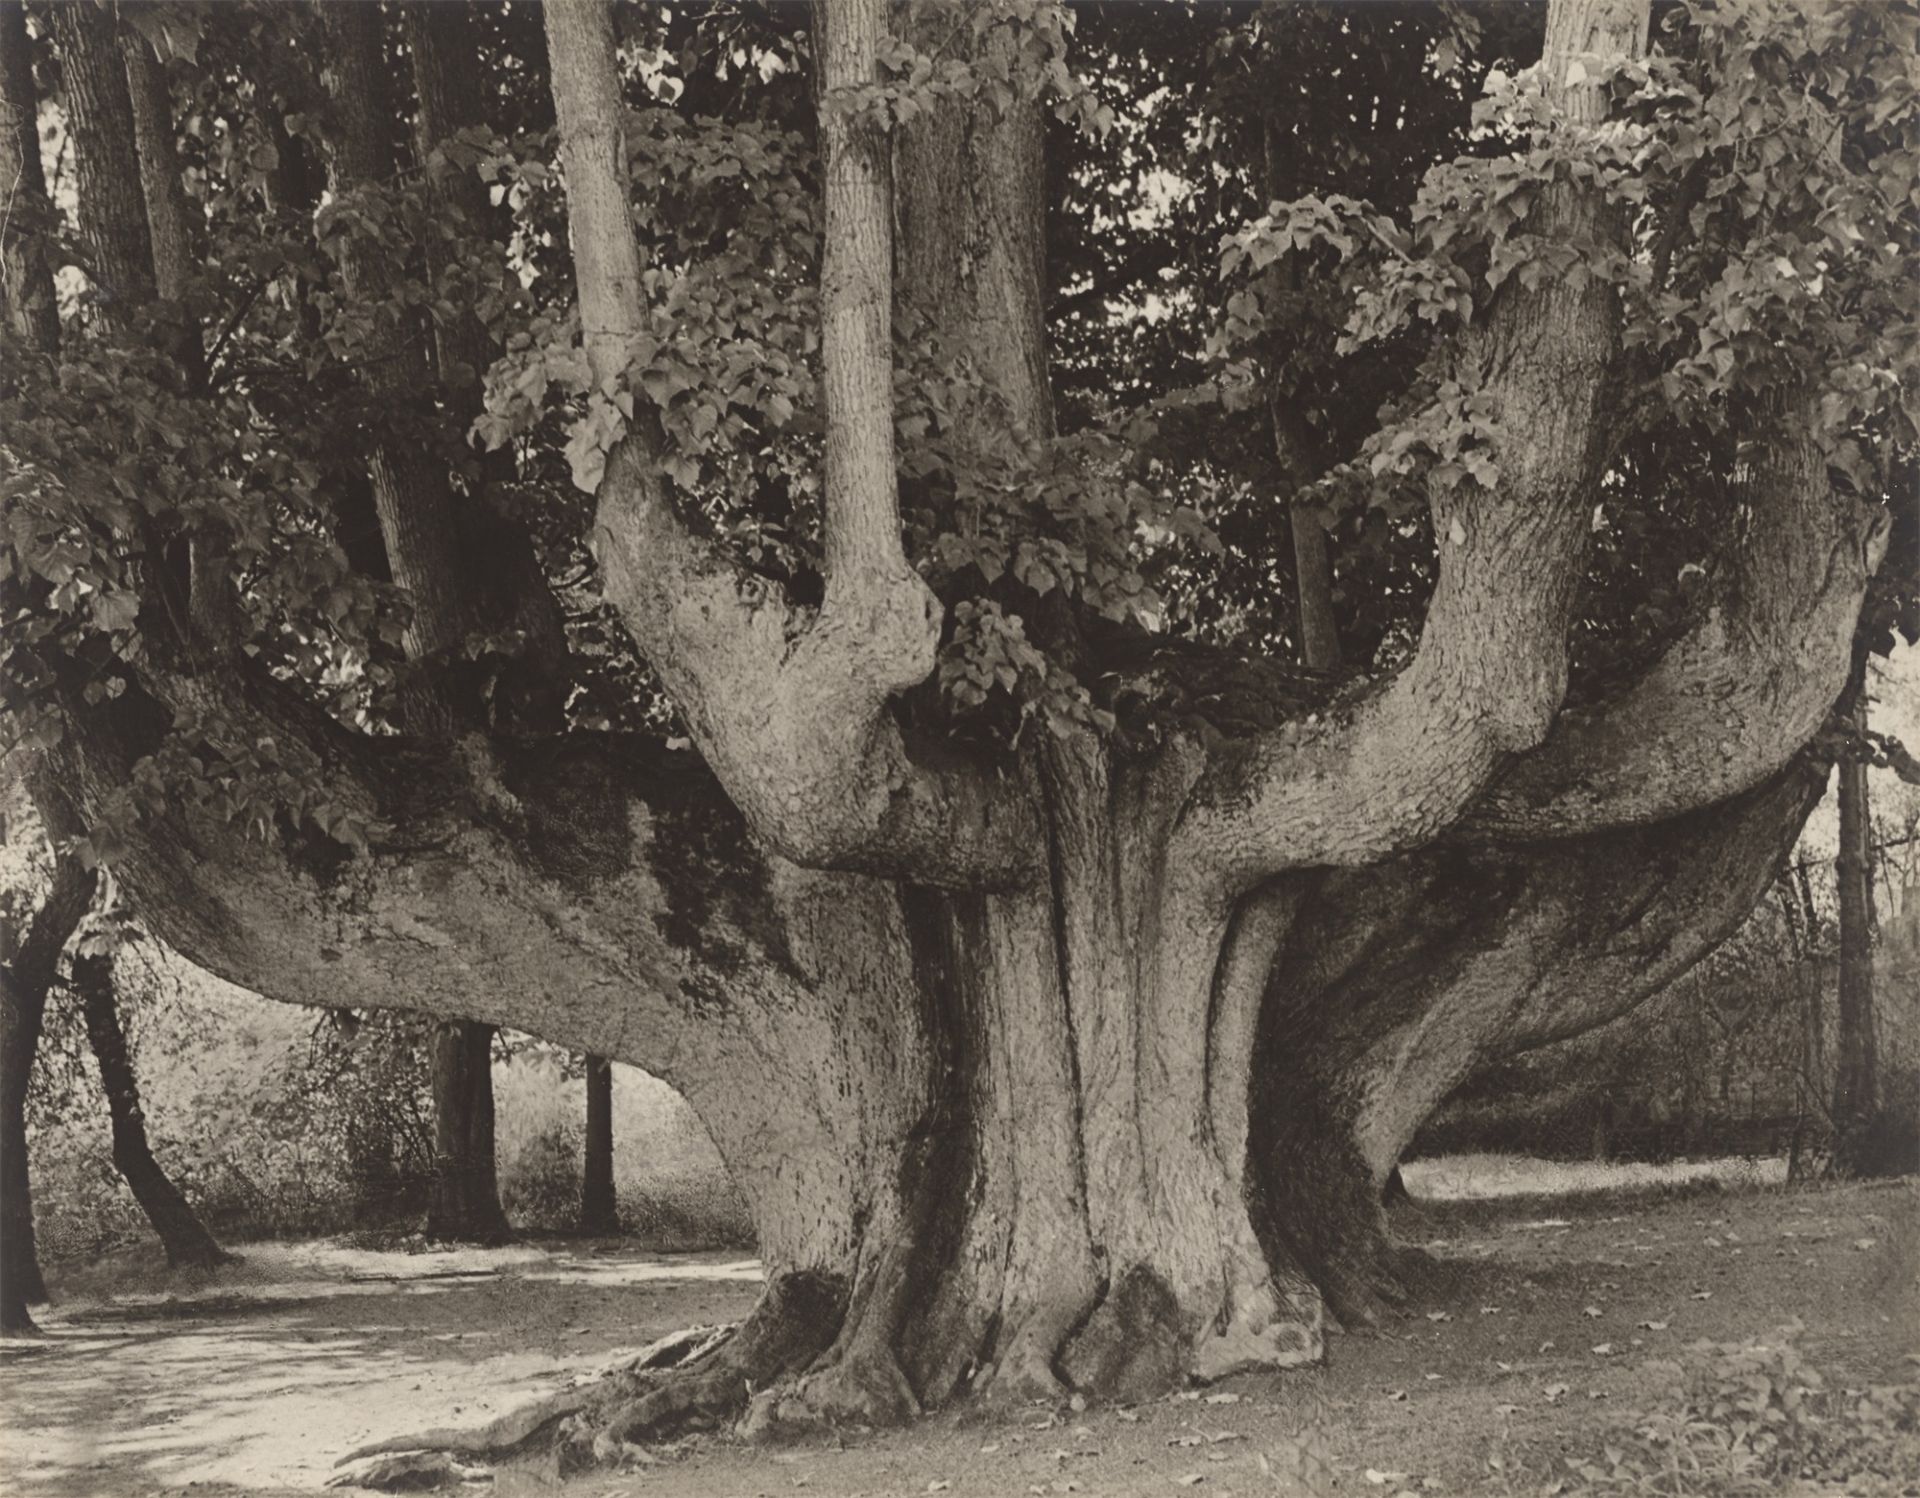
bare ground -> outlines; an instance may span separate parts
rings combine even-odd
[[[1131,1410],[1033,1411],[1017,1422],[942,1415],[913,1428],[779,1450],[700,1438],[657,1453],[653,1464],[553,1485],[525,1472],[501,1472],[490,1491],[504,1495],[1023,1494],[1271,1493],[1313,1488],[1354,1493],[1540,1491],[1557,1454],[1589,1451],[1645,1390],[1644,1364],[1698,1339],[1740,1341],[1800,1318],[1805,1352],[1840,1379],[1868,1383],[1915,1377],[1905,1358],[1920,1349],[1920,1184],[1787,1189],[1750,1174],[1732,1184],[1547,1170],[1505,1162],[1452,1160],[1407,1172],[1418,1202],[1396,1225],[1455,1270],[1451,1285],[1379,1335],[1336,1339],[1327,1367],[1306,1374],[1248,1378]],[[341,1454],[366,1442],[434,1426],[479,1424],[680,1326],[737,1319],[757,1291],[757,1268],[737,1255],[646,1255],[615,1243],[379,1254],[327,1244],[254,1246],[243,1264],[187,1279],[123,1258],[59,1280],[45,1338],[0,1348],[0,1492],[70,1498],[162,1493],[277,1495],[318,1489]]]

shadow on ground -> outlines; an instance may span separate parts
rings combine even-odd
[[[1416,1200],[1395,1218],[1402,1238],[1424,1244],[1449,1270],[1429,1296],[1376,1334],[1334,1339],[1326,1366],[1286,1376],[1247,1376],[1129,1410],[1025,1411],[989,1424],[966,1412],[938,1415],[907,1429],[775,1450],[698,1437],[632,1472],[594,1474],[566,1485],[566,1498],[618,1493],[696,1498],[794,1492],[818,1495],[1160,1494],[1187,1485],[1204,1494],[1299,1492],[1286,1476],[1309,1462],[1340,1493],[1537,1493],[1564,1457],[1595,1449],[1647,1398],[1649,1364],[1700,1340],[1743,1342],[1800,1319],[1805,1353],[1847,1386],[1914,1377],[1904,1358],[1920,1344],[1920,1184],[1788,1188],[1738,1170],[1669,1181],[1571,1182],[1506,1160],[1486,1167],[1496,1192],[1475,1198],[1468,1175],[1406,1172]],[[142,1285],[123,1263],[71,1278],[40,1342],[0,1350],[0,1492],[25,1498],[115,1498],[160,1491],[311,1495],[353,1446],[430,1427],[477,1426],[675,1328],[739,1319],[758,1289],[758,1265],[737,1255],[644,1256],[614,1245],[406,1254],[310,1244],[256,1247],[233,1269]],[[493,1498],[554,1490],[502,1472]]]
[[[258,1491],[317,1488],[341,1453],[359,1444],[429,1425],[478,1423],[599,1366],[617,1352],[689,1323],[737,1320],[758,1291],[758,1265],[735,1254],[671,1256],[515,1249],[386,1255],[317,1244],[256,1246],[241,1263],[165,1293],[75,1296],[41,1316],[45,1337],[0,1347],[1,1490],[11,1493],[117,1495],[201,1483]]]

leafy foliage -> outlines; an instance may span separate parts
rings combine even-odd
[[[1596,277],[1621,299],[1628,329],[1574,661],[1576,694],[1604,694],[1713,604],[1744,522],[1742,475],[1770,425],[1797,422],[1820,437],[1835,483],[1896,510],[1896,562],[1867,623],[1874,649],[1920,629],[1912,566],[1912,265],[1920,117],[1905,66],[1916,31],[1911,6],[1675,5],[1645,63],[1593,57],[1574,66],[1609,92],[1604,122],[1573,127],[1543,113],[1527,7],[1274,5],[1124,6],[1004,0],[957,15],[932,8],[892,42],[870,96],[826,101],[897,129],[938,104],[1000,110],[1030,92],[1050,111],[1048,313],[1060,429],[982,445],[967,424],[1000,400],[973,358],[903,311],[896,319],[896,444],[909,552],[949,610],[938,676],[903,709],[927,729],[1004,747],[1036,724],[1058,733],[1122,731],[1120,706],[1152,697],[1134,663],[1173,640],[1207,642],[1237,659],[1298,659],[1292,530],[1326,531],[1344,653],[1369,677],[1390,671],[1412,645],[1436,567],[1426,494],[1497,486],[1513,443],[1464,349],[1506,287]],[[636,422],[658,431],[675,502],[746,575],[805,609],[820,598],[819,176],[804,13],[739,5],[626,8],[627,153],[648,323],[617,382],[596,389],[582,352],[538,21],[516,7],[464,15],[486,122],[451,134],[391,178],[321,196],[324,157],[338,133],[303,10],[242,5],[166,7],[136,27],[165,65],[196,264],[177,303],[113,309],[78,281],[58,349],[3,352],[6,743],[47,747],[79,712],[218,651],[190,619],[195,554],[223,559],[238,644],[307,702],[357,734],[389,733],[423,682],[475,681],[490,705],[527,650],[525,628],[507,617],[437,661],[402,660],[410,601],[390,582],[362,457],[374,440],[439,455],[454,480],[476,569],[520,531],[568,623],[556,689],[570,730],[674,734],[673,710],[597,590],[590,495],[613,445]],[[174,720],[83,850],[109,862],[130,819],[182,795],[252,829],[366,848],[379,818],[330,794],[323,757],[239,729],[210,701]],[[448,361],[403,400],[376,395],[367,365],[395,343],[478,326],[489,368]],[[1542,206],[1562,183],[1599,186],[1631,230],[1625,254],[1556,228]],[[58,259],[75,259],[70,182],[55,172]],[[57,94],[59,59],[42,46],[41,92]],[[407,55],[384,59],[408,98]],[[349,287],[344,262],[381,266]]]
[[[1567,1459],[1570,1476],[1552,1487],[1560,1493],[1757,1494],[1779,1492],[1781,1484],[1809,1480],[1855,1492],[1909,1478],[1920,1458],[1920,1381],[1848,1389],[1821,1372],[1800,1348],[1805,1327],[1797,1321],[1744,1345],[1695,1342],[1679,1358],[1648,1363],[1649,1402],[1610,1433],[1596,1456]]]

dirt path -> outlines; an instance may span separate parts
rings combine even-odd
[[[255,1246],[242,1263],[172,1292],[75,1296],[41,1319],[48,1336],[33,1343],[8,1343],[0,1357],[0,1491],[108,1497],[200,1484],[259,1491],[314,1489],[324,1483],[338,1455],[366,1442],[433,1425],[478,1423],[603,1364],[614,1353],[688,1324],[737,1320],[759,1290],[758,1265],[735,1254],[655,1256],[622,1251],[553,1253],[531,1247],[399,1254],[304,1244]]]
[[[1285,1378],[1253,1378],[1132,1410],[1098,1410],[988,1425],[948,1415],[909,1430],[776,1452],[704,1440],[670,1451],[660,1465],[576,1480],[565,1498],[611,1494],[1116,1494],[1292,1492],[1303,1475],[1347,1493],[1472,1492],[1508,1481],[1491,1467],[1543,1473],[1561,1451],[1589,1450],[1645,1390],[1644,1364],[1698,1339],[1740,1341],[1799,1317],[1808,1354],[1844,1379],[1913,1378],[1901,1359],[1920,1347],[1911,1258],[1895,1261],[1893,1243],[1920,1232],[1920,1186],[1787,1190],[1769,1186],[1694,1195],[1527,1197],[1430,1202],[1401,1225],[1457,1270],[1453,1286],[1381,1335],[1338,1339],[1327,1368]],[[254,1248],[246,1264],[169,1295],[77,1295],[48,1318],[50,1336],[34,1351],[9,1346],[0,1360],[0,1492],[25,1495],[118,1495],[181,1490],[313,1491],[339,1454],[361,1442],[429,1426],[478,1423],[669,1329],[739,1316],[755,1293],[756,1267],[738,1258],[516,1248],[487,1253],[397,1255],[308,1245]],[[527,1477],[501,1474],[496,1494],[556,1491]]]

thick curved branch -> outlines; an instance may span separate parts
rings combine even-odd
[[[1748,530],[1730,557],[1728,585],[1720,602],[1649,671],[1621,694],[1599,705],[1564,712],[1541,747],[1520,759],[1476,807],[1462,831],[1503,838],[1564,838],[1607,827],[1653,823],[1736,795],[1774,776],[1820,730],[1847,681],[1862,601],[1887,547],[1886,517],[1834,489],[1814,441],[1802,437],[1775,443],[1752,475]],[[1808,432],[1811,412],[1785,415],[1778,430]]]
[[[1227,888],[1236,892],[1289,867],[1366,864],[1429,841],[1460,817],[1509,755],[1531,748],[1543,738],[1565,694],[1567,627],[1587,536],[1585,501],[1600,473],[1605,380],[1617,346],[1617,313],[1611,293],[1595,277],[1504,288],[1484,327],[1461,348],[1460,374],[1490,397],[1509,442],[1501,448],[1502,474],[1493,490],[1435,488],[1430,503],[1440,550],[1439,577],[1415,657],[1394,679],[1329,722],[1296,723],[1229,750],[1198,787],[1183,831],[1191,857],[1214,861]],[[1572,125],[1596,125],[1605,115],[1604,92],[1592,83],[1565,84],[1572,60],[1596,54],[1637,56],[1645,44],[1646,8],[1633,0],[1558,0],[1550,9],[1541,69],[1548,96]],[[1549,237],[1604,238],[1618,230],[1596,192],[1561,183],[1543,193],[1531,228]]]
[[[892,458],[890,215],[884,137],[852,107],[852,91],[873,81],[885,10],[878,0],[836,0],[825,6],[822,44],[826,235],[822,285],[828,577],[824,605],[814,617],[755,591],[676,516],[662,480],[651,413],[638,413],[599,484],[595,547],[607,593],[674,698],[709,764],[759,836],[804,865],[893,872],[936,883],[979,883],[1033,871],[1038,865],[1032,805],[1019,782],[916,762],[891,714],[890,698],[931,674],[942,622],[937,601],[903,557]],[[557,0],[545,13],[585,342],[595,379],[611,399],[645,325],[640,259],[626,204],[626,160],[612,26],[605,0]]]
[[[1617,1018],[1668,986],[1723,942],[1753,910],[1825,788],[1825,764],[1794,763],[1762,786],[1724,804],[1645,828],[1628,828],[1587,838],[1458,854],[1438,849],[1412,869],[1337,876],[1321,896],[1319,920],[1337,924],[1369,921],[1382,909],[1397,935],[1374,933],[1364,949],[1343,943],[1350,956],[1330,982],[1299,964],[1277,966],[1269,998],[1289,1020],[1290,1057],[1304,1058],[1315,1091],[1379,1187],[1425,1119],[1478,1068],[1507,1056],[1565,1039]],[[1391,878],[1418,895],[1397,904],[1381,883]]]
[[[351,735],[260,676],[237,674],[160,683],[168,692],[213,694],[249,743],[271,737],[292,776],[325,783],[331,803],[371,827],[368,852],[353,858],[328,840],[282,825],[262,839],[189,804],[139,822],[115,874],[146,926],[192,962],[276,1000],[320,1006],[391,1007],[514,1027],[575,1048],[641,1065],[677,1086],[700,1113],[748,1199],[793,1205],[764,1213],[782,1263],[826,1262],[844,1256],[860,1206],[859,1139],[843,1138],[840,1034],[855,1028],[884,1037],[915,1012],[905,940],[883,887],[837,875],[831,900],[807,884],[812,876],[762,857],[730,803],[690,756],[577,736],[494,748],[476,737],[453,745]],[[70,729],[48,769],[83,819],[92,820],[169,730],[169,708],[136,686],[107,704],[70,703]],[[842,953],[861,953],[857,972],[841,972]]]

